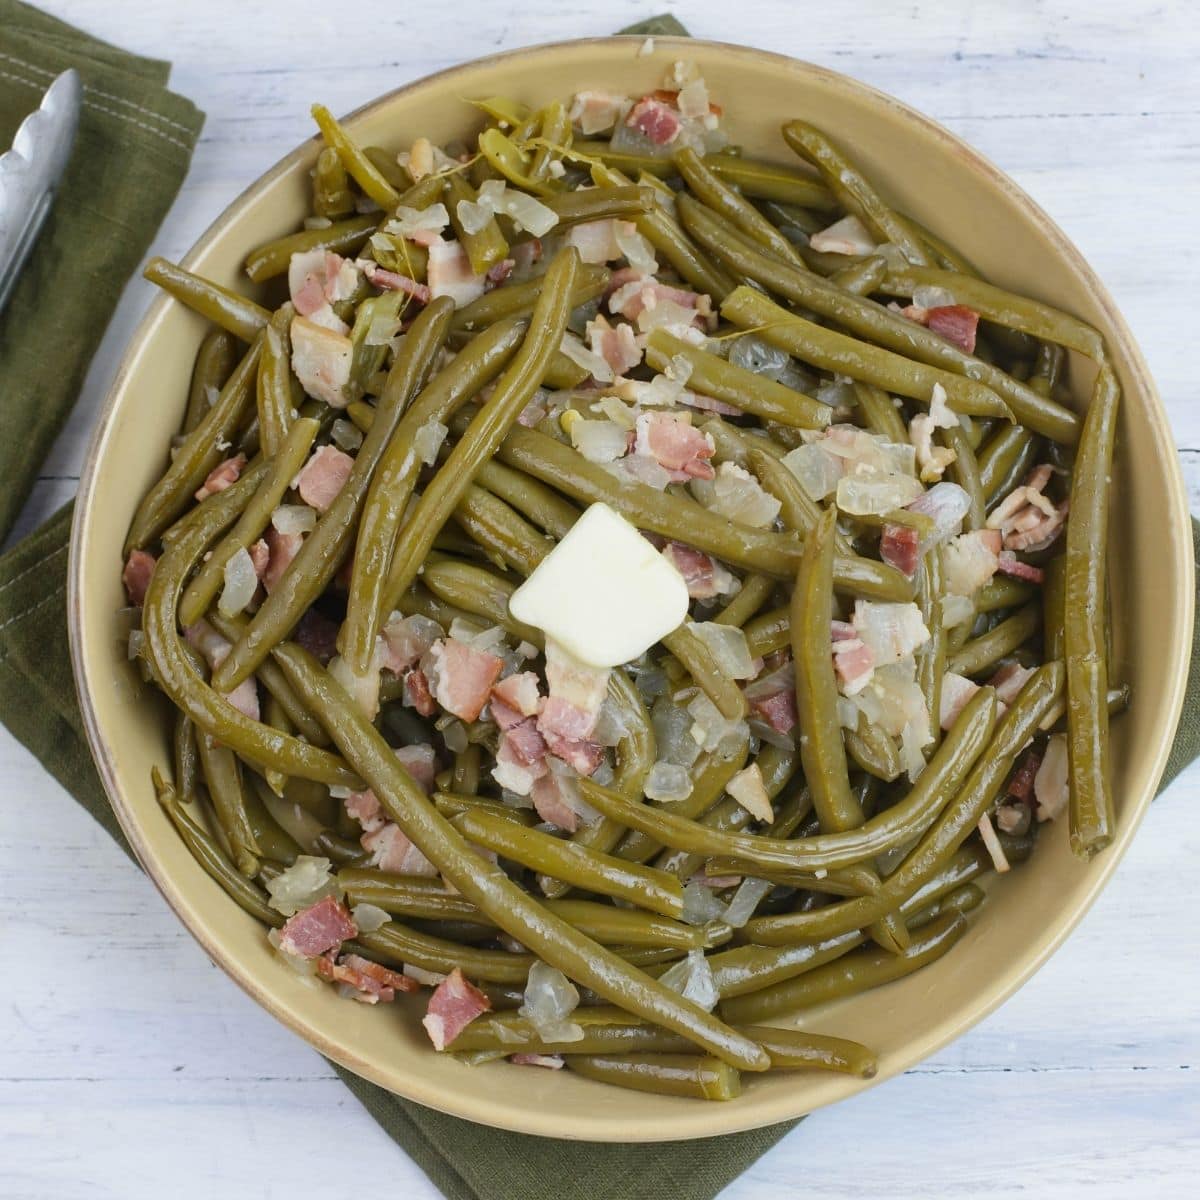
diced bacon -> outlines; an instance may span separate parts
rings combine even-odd
[[[1010,870],[1010,866],[1001,844],[993,826],[989,815],[985,812],[977,825],[985,847],[987,849],[997,873],[1004,873]]]
[[[677,403],[686,407],[700,411],[714,413],[718,415],[739,417],[745,415],[743,410],[734,405],[699,392],[690,391],[685,389],[678,398]]]
[[[967,306],[955,304],[946,306],[937,306],[925,310],[925,323],[929,329],[970,355],[975,351],[977,329],[980,314]]]
[[[1042,568],[1022,561],[1017,558],[1014,552],[1005,549],[998,557],[998,572],[1006,575],[1040,585],[1043,581],[1044,575]]]
[[[336,644],[338,624],[314,608],[309,608],[300,618],[291,636],[295,642],[310,653],[325,666],[337,653]]]
[[[753,698],[747,697],[750,709],[773,729],[780,733],[787,734],[795,727],[798,718],[795,695],[795,689],[781,682],[778,690]]]
[[[851,623],[838,620],[831,621],[831,640],[834,642],[842,642],[856,639],[858,635],[855,626]]]
[[[486,283],[492,287],[500,286],[511,276],[516,266],[516,260],[512,258],[506,258],[490,267],[486,273]]]
[[[320,977],[331,982],[341,983],[355,990],[352,998],[370,1004],[393,1001],[397,991],[414,992],[419,990],[420,985],[413,979],[356,955],[349,954],[336,961],[331,954],[317,959],[317,972]]]
[[[491,1009],[491,1003],[486,994],[470,983],[458,967],[435,988],[430,999],[426,1015],[422,1023],[437,1050],[444,1050],[477,1017]]]
[[[240,453],[221,462],[210,472],[201,488],[196,491],[195,499],[200,502],[212,495],[222,492],[237,482],[247,461],[246,456]]]
[[[452,638],[436,641],[422,661],[422,668],[426,674],[433,697],[443,709],[465,721],[473,721],[478,718],[504,665],[499,657]]]
[[[402,292],[411,297],[418,303],[423,305],[431,301],[430,287],[402,274],[385,269],[368,260],[364,260],[364,272],[369,282],[380,289]]]
[[[316,399],[322,400],[336,408],[343,408],[347,405],[346,388],[349,381],[353,352],[351,340],[342,333],[325,327],[312,319],[296,315],[290,326],[292,345],[291,365],[305,392]]]
[[[624,97],[616,94],[597,91],[583,91],[576,94],[568,114],[570,121],[577,126],[584,136],[588,137],[611,130],[619,118],[626,101]]]
[[[566,232],[565,239],[568,244],[575,247],[584,263],[601,264],[617,260],[624,255],[616,239],[617,229],[617,220],[610,218],[599,220],[579,223],[570,227]]]
[[[920,538],[917,530],[909,526],[890,523],[884,523],[880,541],[880,556],[883,561],[899,570],[907,576],[911,577],[915,574],[919,561],[919,551]]]
[[[263,585],[268,593],[272,592],[278,585],[288,567],[299,552],[303,541],[303,535],[299,533],[281,533],[272,525],[267,528],[265,540],[268,548],[268,565],[262,576]]]
[[[870,232],[858,217],[848,215],[830,226],[811,235],[809,243],[812,250],[822,253],[863,256],[875,252],[877,244]]]
[[[358,274],[355,264],[332,251],[326,249],[325,254],[324,274],[325,278],[324,287],[325,297],[331,304],[348,299],[352,296],[358,284]]]
[[[715,452],[714,444],[710,436],[693,427],[689,421],[670,413],[655,411],[641,414],[636,419],[635,454],[651,457],[672,474],[673,480],[681,482],[691,478],[714,479],[715,472],[710,460]]]
[[[582,776],[589,776],[595,772],[603,759],[604,747],[591,740],[565,738],[552,731],[547,731],[544,735],[550,753],[567,763]]]
[[[516,761],[525,766],[530,766],[545,759],[547,744],[537,727],[536,718],[528,717],[504,731],[501,740]]]
[[[396,758],[418,785],[428,794],[433,790],[437,765],[434,747],[426,743],[415,743],[395,749]]]
[[[383,870],[404,874],[422,875],[432,877],[438,874],[437,869],[411,841],[395,823],[387,822],[380,828],[364,835],[360,840],[362,847],[372,855],[371,865]]]
[[[963,596],[970,596],[992,578],[998,567],[999,538],[994,530],[976,530],[953,537],[944,546],[944,582],[947,593]]]
[[[642,350],[637,344],[632,326],[622,322],[613,327],[603,315],[599,314],[585,327],[590,349],[606,361],[616,376],[621,376],[639,365],[642,359]]]
[[[293,306],[299,315],[336,333],[344,334],[348,328],[333,311],[332,304],[353,294],[358,278],[356,266],[332,251],[317,249],[293,254],[289,262],[288,279],[289,291]]]
[[[500,787],[521,796],[528,796],[538,780],[548,773],[549,767],[544,757],[537,759],[530,763],[524,762],[518,754],[512,742],[505,735],[500,738],[497,749],[496,764],[492,770],[492,777]]]
[[[1042,493],[1053,473],[1053,467],[1042,463],[1029,474],[1023,484],[1016,488],[998,504],[988,516],[987,523],[989,529],[1000,530],[1004,548],[1011,551],[1040,550],[1051,544],[1062,531],[1069,509],[1069,501],[1065,499],[1057,506]]]
[[[1021,758],[1008,783],[1006,790],[1006,795],[1024,803],[1033,802],[1035,779],[1042,761],[1042,754],[1031,748]]]
[[[706,553],[679,542],[671,541],[662,549],[662,553],[681,574],[687,586],[689,596],[694,599],[710,599],[733,590],[735,581],[731,573]]]
[[[381,631],[386,649],[383,666],[398,676],[415,664],[444,633],[440,625],[428,618],[418,615],[405,617],[394,612]]]
[[[402,695],[402,704],[412,708],[424,717],[431,717],[437,712],[437,704],[430,690],[427,675],[417,667],[405,673],[403,680]]]
[[[542,820],[554,825],[568,833],[574,833],[578,827],[580,814],[565,800],[565,790],[569,785],[561,776],[554,772],[550,772],[534,782],[530,794],[535,809]]]
[[[502,679],[492,687],[493,704],[496,699],[521,717],[536,716],[541,708],[542,699],[539,693],[538,678],[534,672],[519,672]]]
[[[383,828],[387,820],[382,811],[380,803],[374,792],[369,789],[364,791],[351,793],[343,802],[346,813],[359,823],[365,833],[373,833]]]
[[[652,276],[631,268],[623,268],[612,273],[605,294],[610,313],[634,320],[648,308],[652,308],[660,301],[670,301],[686,309],[694,310],[693,322],[704,329],[712,312],[711,300],[708,296],[660,282]]]
[[[848,640],[837,641],[833,643],[834,666],[841,691],[848,696],[855,695],[865,687],[872,677],[874,665],[874,657],[870,648],[860,639],[856,637]]]
[[[668,145],[676,139],[682,126],[681,118],[674,108],[651,96],[646,96],[639,100],[630,111],[624,123],[631,128],[635,129],[656,145]]]
[[[521,723],[525,718],[522,713],[507,704],[493,693],[488,706],[491,717],[500,730],[505,731]]]
[[[579,707],[559,696],[551,695],[545,702],[536,723],[543,734],[549,734],[562,739],[584,740],[590,736],[596,725],[596,715],[588,710]]]
[[[1013,662],[1006,664],[996,671],[988,681],[988,685],[994,688],[1001,703],[1009,705],[1015,701],[1029,679],[1034,673],[1033,669],[1024,667],[1018,663]]]
[[[130,554],[122,573],[122,580],[130,603],[138,607],[143,605],[147,589],[157,561],[155,556],[143,550],[134,550]]]
[[[216,632],[203,618],[184,631],[186,640],[203,656],[211,670],[215,670],[228,655],[231,649],[231,643]],[[252,720],[260,720],[260,710],[256,676],[250,676],[230,692],[221,694],[238,711]]]
[[[332,445],[323,445],[315,451],[301,470],[296,481],[297,489],[303,501],[323,514],[331,505],[345,484],[354,466],[354,459]]]
[[[261,583],[269,565],[270,551],[267,541],[261,537],[250,546],[248,550],[255,573]]]
[[[939,718],[940,727],[947,732],[952,728],[966,705],[979,689],[979,685],[967,678],[954,672],[947,672],[942,679]]]
[[[356,935],[357,929],[347,908],[333,896],[325,896],[315,904],[299,911],[284,924],[280,932],[279,949],[285,953],[307,958],[315,958],[339,946]]]
[[[509,1061],[518,1065],[525,1065],[553,1069],[562,1069],[566,1063],[561,1055],[550,1055],[534,1053],[518,1053],[510,1056]]]
[[[457,307],[461,307],[483,295],[485,288],[485,276],[475,274],[472,270],[465,248],[457,241],[443,241],[439,239],[428,247],[427,278],[431,297],[450,296]]]
[[[255,721],[260,720],[260,704],[256,678],[251,676],[229,692],[224,694],[229,703],[242,714]]]
[[[535,237],[514,246],[511,251],[514,263],[514,271],[522,274],[530,271],[535,264],[541,260],[543,252],[542,240]]]
[[[557,707],[551,708],[548,700],[541,714],[546,718],[546,726],[539,717],[539,727],[544,735],[547,728],[566,737],[588,737],[594,729],[601,706],[607,693],[610,671],[606,668],[595,668],[578,660],[552,639],[547,639],[545,654],[545,670],[550,698],[562,701],[587,715],[591,721],[581,733],[576,726],[566,724],[572,715]],[[546,717],[547,708],[551,714]]]

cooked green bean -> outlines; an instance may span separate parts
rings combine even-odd
[[[791,640],[791,617],[788,607],[780,607],[759,615],[747,623],[744,629],[752,656],[763,657],[788,647]]]
[[[143,269],[143,277],[162,288],[189,308],[247,343],[252,342],[269,321],[270,312],[239,294],[194,274],[157,256],[151,258]]]
[[[654,211],[657,203],[653,189],[645,186],[630,185],[608,189],[591,189],[563,192],[546,198],[544,202],[558,217],[557,230],[579,223],[610,219],[635,220],[640,216]]]
[[[1044,565],[1042,587],[1042,628],[1044,653],[1047,658],[1056,659],[1066,658],[1065,640],[1066,601],[1065,597],[1066,565],[1065,556],[1060,555]]]
[[[984,445],[978,456],[980,483],[987,508],[991,508],[1020,482],[1032,466],[1038,450],[1038,439],[1030,430],[1020,425],[1003,425]]]
[[[472,485],[466,489],[455,510],[455,519],[463,530],[500,565],[512,568],[527,576],[553,547],[554,542],[528,522],[507,503],[482,487]]]
[[[262,283],[288,272],[292,256],[317,250],[349,255],[357,253],[379,226],[379,218],[375,215],[369,214],[336,221],[328,226],[304,230],[272,240],[258,247],[246,257],[244,266],[247,275],[254,283]]]
[[[174,787],[185,803],[189,802],[196,796],[200,775],[197,740],[195,726],[182,710],[175,714],[172,741],[174,776]]]
[[[400,194],[384,177],[363,151],[350,137],[325,106],[317,104],[312,106],[311,112],[328,146],[336,152],[345,169],[369,198],[384,211],[394,210],[401,200]]]
[[[865,296],[877,291],[887,272],[887,260],[879,256],[871,256],[838,271],[829,277],[831,283],[843,290],[856,295]]]
[[[366,434],[347,479],[251,621],[243,635],[214,673],[214,683],[221,689],[230,689],[249,676],[270,652],[272,646],[283,639],[336,573],[354,538],[358,515],[375,471],[408,402],[418,393],[447,332],[452,301],[433,301],[414,322],[395,361],[370,431]]]
[[[630,1053],[622,1054],[571,1055],[563,1059],[569,1069],[590,1079],[653,1094],[723,1101],[734,1099],[742,1093],[739,1073],[733,1066],[715,1057],[687,1054]]]
[[[261,850],[250,825],[240,767],[234,754],[225,746],[215,743],[211,736],[202,733],[197,740],[199,756],[205,782],[219,824],[228,843],[238,870],[249,879],[258,873]]]
[[[509,246],[494,215],[489,217],[480,229],[467,230],[460,215],[460,205],[477,205],[478,196],[475,190],[461,173],[446,175],[444,183],[444,196],[451,223],[457,237],[467,254],[471,269],[476,275],[485,275],[489,269],[504,260],[508,253]]]
[[[1023,605],[1034,598],[1036,591],[1030,584],[1012,577],[997,575],[975,593],[974,599],[976,612],[982,614]]]
[[[293,418],[293,412],[298,406],[290,364],[291,353],[290,326],[294,311],[289,303],[274,313],[266,330],[258,369],[256,389],[259,436],[263,453],[271,458],[279,451]]]
[[[931,743],[926,749],[927,754],[932,753],[942,736],[941,721],[942,680],[946,669],[947,631],[943,616],[944,589],[942,560],[940,548],[936,547],[923,556],[918,570],[917,585],[917,602],[921,610],[922,620],[929,633],[929,639],[915,651],[916,675],[930,718]]]
[[[451,327],[456,334],[485,330],[498,321],[509,318],[528,318],[545,286],[545,276],[518,283],[510,283],[494,289],[456,310]],[[576,308],[602,295],[610,278],[610,272],[604,267],[583,263],[579,268],[571,291],[571,307]]]
[[[1023,645],[1039,631],[1042,619],[1042,605],[1035,599],[984,634],[970,640],[959,650],[949,657],[947,664],[949,670],[958,674],[971,676],[980,674]]]
[[[208,412],[178,448],[165,473],[144,497],[134,516],[126,542],[125,552],[151,544],[183,511],[212,470],[222,461],[231,438],[247,412],[253,395],[262,343],[261,338],[256,338],[253,345],[235,369]]]
[[[712,618],[713,622],[742,628],[759,610],[775,591],[776,582],[766,575],[756,574],[748,574],[743,580],[740,588],[734,597],[718,612]]]
[[[205,336],[196,355],[189,391],[187,407],[180,429],[181,434],[186,435],[193,431],[207,413],[237,363],[236,342],[232,335],[222,328],[213,328]]]
[[[450,974],[456,967],[475,980],[501,984],[524,985],[535,959],[533,955],[478,948],[430,934],[393,920],[371,932],[359,930],[357,940],[377,957],[396,968],[408,965],[440,974]]]
[[[742,720],[748,712],[747,702],[736,682],[722,671],[699,636],[685,624],[661,638],[663,646],[674,655],[685,668],[695,684],[714,704],[724,717],[730,720]]]
[[[861,718],[857,729],[843,728],[843,737],[847,757],[862,770],[883,781],[890,782],[900,775],[902,767],[898,749],[892,737],[879,727]]]
[[[1108,687],[1108,657],[1106,653],[1108,498],[1120,389],[1110,366],[1100,368],[1085,420],[1072,482],[1063,585],[1065,620],[1063,641],[1067,666],[1067,716],[1069,760],[1071,846],[1077,856],[1086,860],[1111,842],[1115,822],[1109,761],[1108,713],[1106,702]]]
[[[350,187],[349,177],[335,149],[325,146],[319,153],[312,171],[313,212],[318,216],[332,221],[349,215],[354,212],[355,202]]]

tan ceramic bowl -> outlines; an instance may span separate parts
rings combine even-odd
[[[990,897],[965,940],[946,959],[906,980],[811,1015],[811,1028],[862,1040],[880,1053],[878,1083],[931,1055],[987,1015],[1030,976],[1075,926],[1114,870],[1145,812],[1162,771],[1180,710],[1192,627],[1192,556],[1186,502],[1168,424],[1145,365],[1111,298],[1072,245],[1037,206],[992,165],[935,123],[868,87],[817,67],[747,48],[662,38],[651,56],[639,57],[640,38],[581,41],[522,50],[456,68],[401,89],[359,110],[348,123],[360,141],[403,149],[421,133],[441,142],[462,136],[477,118],[464,99],[504,93],[535,106],[589,85],[636,94],[656,86],[671,60],[693,58],[748,154],[788,161],[778,130],[785,119],[802,115],[833,133],[898,205],[963,249],[991,279],[1073,311],[1103,330],[1124,390],[1113,520],[1116,675],[1132,683],[1135,704],[1112,730],[1119,831],[1113,846],[1086,866],[1070,855],[1063,825],[1047,830],[1032,861],[1004,879],[989,880]],[[432,1052],[409,1003],[373,1008],[344,1002],[332,988],[307,986],[275,959],[259,925],[235,907],[200,870],[157,807],[150,783],[150,765],[170,761],[163,707],[136,685],[119,633],[121,544],[137,501],[155,479],[180,416],[203,323],[180,305],[158,299],[136,333],[111,392],[84,469],[72,536],[69,605],[75,674],[93,753],[119,819],[138,856],[174,910],[213,958],[255,999],[324,1054],[399,1095],[479,1122],[536,1134],[606,1141],[664,1140],[706,1136],[779,1122],[854,1094],[867,1084],[835,1075],[793,1074],[747,1077],[743,1097],[724,1104],[658,1098],[597,1085],[570,1074],[494,1064],[472,1068]],[[184,265],[226,285],[247,288],[240,261],[251,247],[294,228],[306,209],[308,173],[319,147],[309,140],[235,200],[189,253]],[[1087,365],[1072,363],[1080,407],[1086,403]]]

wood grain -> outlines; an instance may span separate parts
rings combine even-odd
[[[0,1020],[0,1197],[42,1200],[315,1196],[314,1148],[354,1163],[354,1175],[416,1200],[438,1193],[375,1125],[311,1049],[264,1014],[206,959],[143,877],[2,729],[0,733],[0,958],[8,967]],[[1196,920],[1200,767],[1188,771],[1155,806],[1116,878],[1064,949],[991,1019],[918,1069],[806,1123],[725,1192],[725,1200],[780,1196],[1001,1197],[1175,1197],[1193,1193],[1200,1156],[1200,937]],[[846,72],[904,99],[959,132],[1025,186],[1074,239],[1112,289],[1142,345],[1169,409],[1195,508],[1200,508],[1200,420],[1190,282],[1200,271],[1192,208],[1200,191],[1198,24],[1191,5],[1140,0],[951,5],[880,0],[820,8],[760,0],[673,6],[697,35],[769,47]],[[449,63],[532,42],[604,33],[655,9],[643,0],[613,0],[586,13],[546,0],[514,6],[461,0],[451,27],[410,6],[366,0],[354,5],[355,37],[340,37],[337,6],[305,0],[259,4],[44,0],[43,7],[109,41],[175,62],[173,84],[209,114],[189,177],[151,252],[178,256],[241,189],[309,132],[308,105],[318,98],[338,112]],[[15,536],[32,528],[73,494],[86,438],[123,347],[151,296],[140,280],[130,285],[94,364],[77,412],[49,459]]]

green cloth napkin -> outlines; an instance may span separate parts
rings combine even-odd
[[[75,400],[80,382],[122,288],[139,261],[180,185],[203,117],[192,105],[165,89],[169,64],[129,56],[13,0],[0,0],[0,144],[5,144],[53,76],[70,65],[80,70],[87,88],[79,141],[57,204],[7,312],[0,317],[0,480],[0,539],[7,534],[50,442]],[[636,1200],[710,1200],[791,1129],[794,1123],[686,1143],[611,1145],[544,1139],[489,1129],[407,1102],[335,1066],[345,1083],[386,1131],[451,1200]],[[67,645],[65,586],[70,505],[0,559],[0,720],[128,852],[92,763],[78,711]],[[1200,752],[1200,682],[1194,642],[1187,705],[1163,785]],[[672,16],[651,19],[621,32],[647,36],[687,33]]]

